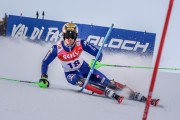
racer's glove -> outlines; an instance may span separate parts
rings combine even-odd
[[[100,61],[96,61],[96,63],[94,67],[94,69],[97,69],[102,66],[101,65]],[[93,58],[89,63],[89,66],[92,67],[95,61]]]
[[[41,75],[41,77],[39,81],[39,87],[41,88],[45,88],[49,87],[50,84],[48,80],[48,77],[45,73],[44,75]]]

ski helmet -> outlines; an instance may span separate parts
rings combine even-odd
[[[64,40],[66,39],[64,38],[69,38],[67,39],[71,38],[75,40],[76,40],[76,39],[78,35],[78,28],[76,24],[72,23],[67,23],[62,27],[62,31]]]

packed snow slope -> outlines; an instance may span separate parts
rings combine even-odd
[[[145,104],[138,102],[125,99],[122,104],[118,104],[116,100],[109,99],[103,96],[93,95],[89,92],[85,91],[82,93],[76,92],[80,89],[79,87],[70,85],[66,80],[59,60],[56,59],[50,64],[48,74],[51,85],[50,88],[44,89],[39,88],[38,86],[33,84],[21,83],[5,80],[0,80],[0,120],[71,120],[141,120],[144,110]],[[13,79],[29,81],[38,81],[41,74],[41,62],[47,52],[52,44],[48,43],[35,43],[25,40],[19,40],[8,38],[0,37],[0,77],[4,77]],[[180,73],[170,73],[162,71],[158,73],[158,74],[153,96],[155,98],[159,98],[161,99],[160,103],[161,107],[151,107],[149,113],[148,120],[179,120],[180,118],[179,114],[180,110],[180,93],[179,95],[180,87]],[[151,78],[152,70],[139,69],[119,68],[103,67],[99,69],[111,79],[114,79],[127,85],[133,89],[140,92],[145,95],[147,95]],[[151,58],[142,58],[133,56],[108,54],[104,54],[103,63],[143,66],[151,65]],[[93,58],[93,57],[84,53],[84,59],[88,61]]]

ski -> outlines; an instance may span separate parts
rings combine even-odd
[[[160,100],[161,99],[151,99],[151,105],[155,106],[155,108],[158,104]]]
[[[124,98],[123,96],[120,96],[115,93],[114,92],[113,98],[116,99],[119,104],[121,104]]]

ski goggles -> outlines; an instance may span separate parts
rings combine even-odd
[[[64,33],[64,38],[68,39],[72,38],[70,39],[76,39],[77,35],[75,32],[71,31],[66,31],[68,32]]]

